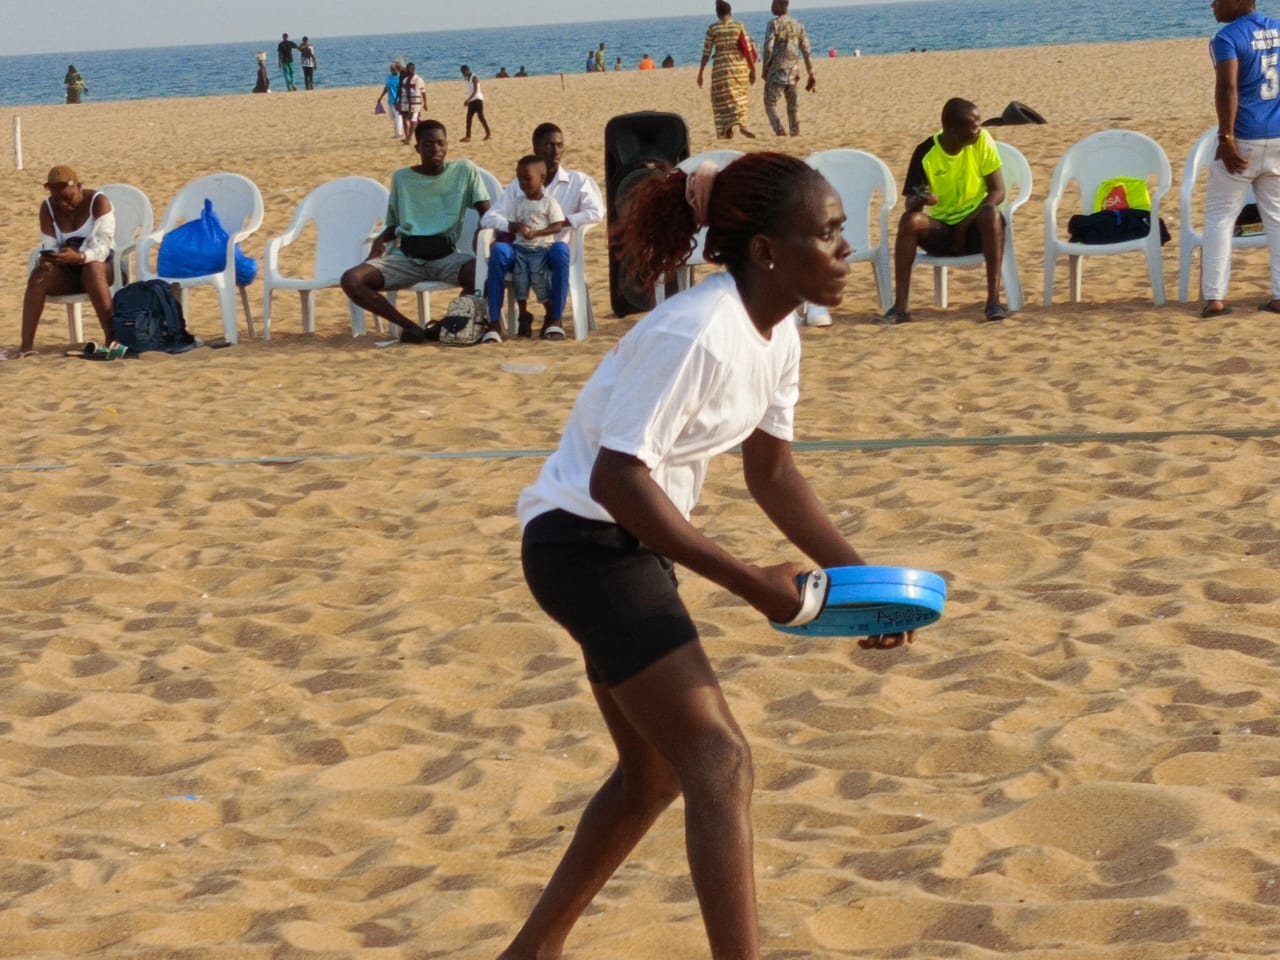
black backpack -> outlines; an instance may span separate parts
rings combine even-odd
[[[196,344],[195,338],[187,331],[180,303],[168,282],[156,279],[130,283],[118,290],[113,296],[112,337],[132,353],[160,350],[170,353],[179,353],[193,348]]]

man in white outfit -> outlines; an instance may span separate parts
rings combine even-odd
[[[548,253],[547,261],[551,277],[548,317],[561,317],[568,294],[571,253],[568,243],[571,237],[571,229],[599,223],[604,219],[605,207],[598,185],[585,173],[568,169],[561,165],[564,149],[564,135],[557,125],[547,122],[536,127],[532,136],[533,153],[543,160],[548,170],[543,191],[556,200],[570,225],[557,236]],[[495,242],[490,250],[486,294],[491,318],[500,317],[505,290],[505,278],[515,256],[511,242]],[[513,179],[482,219],[481,226],[507,232],[517,206],[524,195],[517,180]],[[542,330],[543,339],[562,340],[565,336],[563,328],[547,319]],[[587,324],[587,318],[574,316],[575,324]],[[531,336],[531,330],[520,329],[520,336]]]
[[[1224,24],[1209,42],[1215,70],[1215,103],[1220,141],[1208,174],[1202,274],[1203,318],[1211,318],[1231,312],[1225,302],[1231,267],[1232,239],[1235,222],[1252,187],[1267,237],[1270,256],[1270,296],[1258,308],[1280,314],[1280,22],[1255,11],[1255,0],[1212,0],[1216,20]]]

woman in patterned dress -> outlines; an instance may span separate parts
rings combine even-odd
[[[744,56],[741,47],[741,39],[754,54],[754,48],[743,26],[732,18],[731,5],[725,0],[717,0],[715,7],[718,19],[707,30],[697,81],[699,88],[703,86],[705,68],[714,51],[711,97],[717,136],[724,139],[733,138],[735,127],[746,137],[754,138],[754,134],[745,126],[749,87],[756,80],[755,59]]]

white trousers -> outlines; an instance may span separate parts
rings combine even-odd
[[[1237,150],[1249,165],[1239,174],[1229,173],[1220,160],[1214,159],[1209,167],[1205,206],[1205,223],[1202,252],[1202,293],[1205,300],[1225,300],[1231,271],[1232,237],[1236,218],[1246,202],[1251,187],[1264,226],[1270,258],[1270,294],[1273,299],[1280,298],[1280,139],[1236,141]]]

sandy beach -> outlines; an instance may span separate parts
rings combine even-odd
[[[1231,315],[1208,322],[1177,298],[1178,189],[1188,148],[1215,120],[1204,40],[819,60],[819,93],[803,98],[803,137],[774,141],[754,90],[750,149],[864,148],[883,158],[900,184],[913,146],[936,128],[944,99],[963,94],[991,116],[1018,99],[1050,121],[994,131],[1028,156],[1036,184],[1014,227],[1027,307],[1003,325],[981,324],[981,270],[952,271],[950,308],[932,306],[932,276],[917,269],[910,326],[881,328],[870,267],[855,264],[833,327],[804,330],[798,463],[868,561],[935,569],[949,581],[947,616],[908,649],[865,653],[848,641],[787,638],[735,597],[689,573],[682,589],[754,752],[756,855],[765,957],[1152,960],[1265,956],[1280,939],[1280,649],[1280,393],[1280,326],[1252,307],[1268,293],[1266,252],[1236,253]],[[0,617],[6,649],[0,687],[0,958],[494,958],[521,923],[613,757],[574,645],[533,603],[520,575],[515,499],[553,445],[578,387],[637,318],[611,315],[604,230],[589,235],[588,276],[600,329],[586,340],[453,350],[352,339],[340,291],[318,295],[318,335],[303,335],[297,296],[277,294],[270,343],[246,335],[237,347],[105,364],[69,359],[63,308],[46,309],[34,358],[0,363],[7,422],[0,453]],[[256,257],[315,185],[351,173],[382,180],[414,157],[373,110],[374,84],[362,90],[20,108],[25,166],[1,187],[4,346],[17,344],[22,283],[47,169],[69,162],[90,186],[120,180],[144,188],[159,214],[181,184],[210,171],[240,171],[261,187],[266,220],[245,250]],[[1042,307],[1043,202],[1055,162],[1074,140],[1108,127],[1139,130],[1161,142],[1175,175],[1160,212],[1175,238],[1164,250],[1167,305],[1154,308],[1144,261],[1137,253],[1087,262],[1083,304],[1069,304],[1063,263],[1052,308]],[[604,179],[604,124],[616,114],[658,108],[685,116],[694,152],[716,147],[708,96],[688,69],[485,82],[492,141],[462,144],[461,84],[429,85],[431,112],[451,127],[451,157],[469,157],[507,182],[538,121],[563,126],[569,165]],[[602,893],[570,938],[566,957],[647,960],[708,955],[675,804]],[[731,551],[764,563],[798,558],[745,494],[736,455],[716,461],[694,520]],[[222,332],[213,292],[192,292],[190,327],[203,338]],[[0,123],[0,155],[12,162],[12,119]]]

